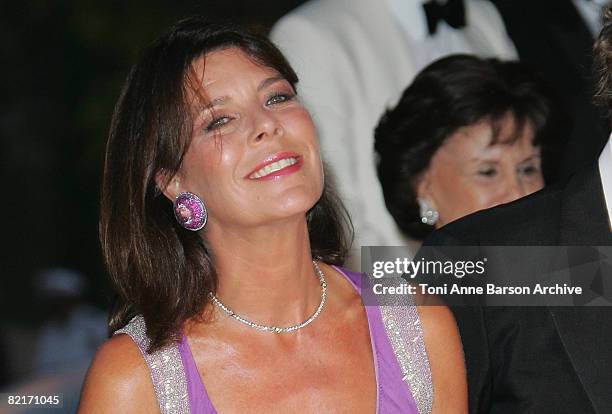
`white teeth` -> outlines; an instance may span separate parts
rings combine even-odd
[[[287,167],[293,165],[297,163],[297,158],[285,158],[270,164],[262,168],[251,174],[249,178],[253,179],[260,178]]]

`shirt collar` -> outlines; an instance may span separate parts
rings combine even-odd
[[[611,135],[599,158],[599,169],[604,195],[604,203],[605,201],[611,232],[612,230],[612,135]]]

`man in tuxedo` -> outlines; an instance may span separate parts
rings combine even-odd
[[[471,413],[612,413],[612,307],[480,307],[457,307],[453,309],[462,337],[467,367]],[[610,138],[598,158],[589,167],[563,182],[515,202],[477,213],[450,224],[433,233],[425,245],[470,245],[483,246],[516,245],[571,245],[612,246],[612,143]],[[612,114],[612,56],[612,12],[608,12],[606,22],[595,47],[595,57],[600,67],[600,96]],[[525,267],[546,266],[550,258],[540,257],[537,263],[523,263]],[[604,272],[603,278],[612,278]]]

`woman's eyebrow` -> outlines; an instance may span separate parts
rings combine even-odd
[[[541,158],[541,155],[536,153],[532,154],[521,161],[519,162],[521,163],[529,161],[536,158]]]
[[[280,81],[284,81],[285,79],[283,76],[279,75],[277,76],[269,77],[260,82],[257,88],[258,92],[275,83]],[[211,109],[216,106],[221,105],[232,99],[228,96],[223,96],[214,99],[207,103],[202,107],[202,110]]]
[[[484,162],[496,164],[499,163],[499,159],[498,159],[494,157],[482,157],[476,156],[471,158],[467,161],[472,162]]]
[[[283,76],[279,75],[278,76],[270,77],[265,79],[261,82],[257,88],[258,92],[275,83],[279,81],[282,81],[286,79]]]
[[[231,99],[227,96],[223,96],[214,99],[207,103],[202,107],[202,110],[211,109],[216,106],[217,106],[221,105]]]
[[[193,121],[196,126],[201,124],[206,118],[208,113],[213,110],[214,107],[221,105],[232,99],[227,96],[223,96],[214,99],[200,106],[198,106],[194,115]]]
[[[214,99],[204,105],[200,109],[201,111],[213,109],[216,105],[217,106],[221,105],[232,99],[228,96],[222,96]],[[284,81],[285,79],[283,76],[279,75],[277,76],[269,77],[260,82],[257,88],[258,92],[275,83],[280,81]]]

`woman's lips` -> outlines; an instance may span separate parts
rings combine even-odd
[[[291,174],[299,170],[302,165],[302,157],[297,154],[285,152],[283,153],[279,153],[267,158],[264,162],[260,163],[252,172],[248,174],[246,178],[253,180],[264,180],[276,178],[282,176]]]

